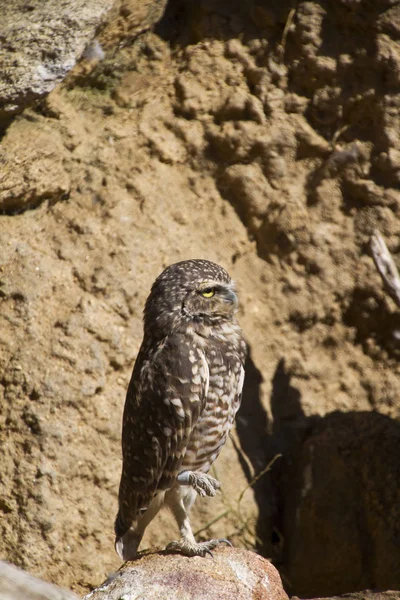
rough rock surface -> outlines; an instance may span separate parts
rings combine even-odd
[[[0,561],[0,600],[79,600],[76,595],[68,591],[34,577],[10,564]]]
[[[299,596],[328,595],[356,589],[400,589],[400,544],[400,465],[398,459],[400,444],[400,423],[376,412],[335,412],[317,420],[303,444],[287,462],[292,464],[287,471],[280,499],[280,510],[284,518],[282,530],[287,543],[283,562],[291,566],[283,571]]]
[[[59,0],[8,0],[0,3],[0,117],[19,110],[51,91],[65,76],[80,58],[91,42],[96,32],[107,18],[119,22],[118,13],[125,13],[131,25],[128,29],[130,37],[136,35],[156,22],[161,15],[165,3],[161,0]],[[96,52],[88,52],[88,57],[96,58]]]
[[[189,257],[205,257],[225,265],[237,281],[241,300],[240,320],[251,348],[244,398],[234,438],[242,453],[239,458],[230,441],[215,466],[224,491],[216,498],[196,502],[193,519],[201,537],[228,537],[236,546],[257,547],[289,571],[296,522],[287,527],[274,479],[281,459],[242,498],[242,492],[278,451],[287,459],[307,436],[315,417],[331,413],[376,412],[394,421],[399,418],[400,347],[392,332],[400,327],[400,313],[386,293],[369,253],[370,232],[379,227],[395,260],[399,261],[400,163],[398,5],[388,0],[269,2],[172,0],[155,32],[129,39],[129,12],[124,11],[100,33],[111,52],[90,71],[79,66],[40,104],[15,118],[0,143],[0,403],[0,555],[38,575],[82,593],[95,586],[120,565],[113,548],[113,524],[120,467],[120,423],[126,388],[142,334],[141,311],[152,281],[166,264]],[[168,514],[163,512],[150,527],[143,545],[161,548],[177,536]],[[367,554],[372,538],[390,536],[386,521],[367,522],[361,551]],[[384,548],[380,563],[382,587],[391,585],[383,563],[391,561]],[[397,470],[385,482],[389,496],[400,488]],[[346,495],[347,482],[338,475],[336,496]],[[321,552],[313,556],[315,568],[325,560]],[[342,544],[353,544],[349,527]],[[381,486],[378,471],[368,475]],[[119,43],[125,31],[130,43]],[[360,567],[347,563],[346,572]]]
[[[219,549],[214,552],[214,559],[197,557],[190,558],[179,555],[170,555],[150,554],[131,563],[127,563],[96,590],[85,596],[84,600],[134,600],[144,598],[151,600],[170,600],[175,597],[184,600],[206,600],[210,599],[227,600],[287,600],[278,571],[270,562],[252,552],[231,548]]]
[[[377,592],[369,590],[365,590],[359,592],[344,594],[340,596],[332,596],[328,598],[325,597],[325,600],[399,600],[400,596],[400,591],[392,590]],[[320,598],[316,598],[313,600],[323,600]],[[291,600],[295,600],[294,596]]]

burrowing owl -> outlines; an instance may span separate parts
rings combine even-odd
[[[122,444],[123,464],[119,493],[119,508],[115,524],[116,549],[121,559],[130,560],[134,558],[146,527],[164,504],[170,508],[179,526],[181,538],[169,544],[166,550],[177,551],[190,556],[207,554],[222,540],[215,539],[197,544],[191,528],[188,514],[197,494],[212,497],[220,486],[218,481],[207,474],[225,442],[240,404],[244,375],[245,343],[235,317],[237,302],[234,284],[228,274],[220,265],[204,260],[188,260],[171,265],[162,272],[153,285],[144,309],[144,338],[134,368],[127,394],[123,419]]]

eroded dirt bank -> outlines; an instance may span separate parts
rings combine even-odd
[[[343,553],[358,535],[346,573],[331,528],[336,526],[329,505],[295,512],[304,497],[311,502],[320,483],[314,478],[302,479],[304,463],[296,466],[296,456],[308,456],[310,446],[300,447],[309,434],[324,456],[334,453],[322,472],[333,471],[327,483],[338,496],[379,446],[379,434],[398,441],[400,348],[392,332],[400,327],[400,313],[385,292],[369,253],[369,238],[376,227],[382,232],[395,259],[400,250],[400,99],[399,5],[389,0],[312,2],[209,2],[171,2],[156,30],[114,47],[112,26],[101,34],[106,58],[95,65],[83,61],[38,107],[26,110],[8,128],[0,145],[0,240],[0,315],[1,557],[63,586],[85,592],[120,564],[114,552],[112,530],[120,465],[120,423],[126,387],[141,338],[141,309],[154,277],[168,264],[188,257],[204,257],[223,264],[237,281],[241,302],[240,318],[251,350],[244,402],[235,437],[244,454],[240,461],[231,441],[215,467],[225,490],[218,500],[197,502],[195,524],[199,529],[222,513],[226,514],[201,535],[230,537],[237,546],[257,547],[278,563],[289,593],[323,595],[365,588],[400,586],[399,574],[386,568],[385,552],[399,558],[399,470],[388,441],[390,470],[366,469],[359,487],[348,498],[351,527],[343,529]],[[167,513],[153,522],[144,545],[161,545],[177,536]],[[248,482],[279,451],[285,455],[265,478],[236,505]],[[360,451],[371,430],[358,413],[371,415],[374,445]],[[311,561],[317,561],[321,581],[303,575]],[[304,538],[317,528],[322,533],[307,545]],[[348,439],[354,434],[357,457]],[[337,453],[344,459],[335,472]]]

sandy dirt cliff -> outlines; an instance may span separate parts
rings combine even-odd
[[[126,389],[142,336],[141,311],[153,280],[166,265],[185,258],[203,257],[224,265],[236,280],[241,303],[239,317],[250,348],[243,404],[235,432],[215,466],[224,491],[215,499],[198,500],[193,519],[200,536],[228,537],[239,547],[256,548],[277,564],[288,592],[308,598],[369,588],[400,588],[400,485],[399,448],[400,382],[399,309],[387,294],[372,259],[369,244],[372,231],[380,229],[397,264],[400,250],[400,6],[391,0],[249,1],[204,0],[196,3],[170,0],[161,22],[139,36],[129,35],[130,4],[127,0],[95,40],[103,51],[82,59],[50,94],[4,123],[0,149],[0,485],[0,557],[50,581],[84,594],[121,564],[113,550],[113,528],[121,463],[120,426]],[[163,512],[151,526],[142,546],[162,546],[177,536],[170,515]],[[252,488],[248,484],[278,453],[283,455]],[[339,515],[346,522],[338,534]]]

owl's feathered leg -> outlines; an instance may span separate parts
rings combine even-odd
[[[115,546],[116,551],[122,560],[132,560],[136,557],[139,545],[141,541],[146,528],[159,511],[164,501],[165,492],[159,492],[153,499],[149,507],[131,526],[123,535],[116,537]],[[116,527],[116,531],[118,531],[118,517],[117,515]]]
[[[177,480],[178,484],[184,486],[190,486],[201,496],[215,496],[216,492],[220,487],[220,482],[211,476],[205,473],[198,471],[183,471],[178,475]]]
[[[189,512],[196,498],[196,491],[191,487],[179,483],[165,493],[165,502],[170,508],[177,522],[180,532],[182,538],[178,541],[174,541],[167,545],[166,550],[169,552],[178,552],[188,556],[204,556],[208,554],[212,555],[211,550],[221,543],[231,544],[228,540],[220,539],[214,539],[204,542],[197,543],[194,537],[190,523],[189,516]]]

